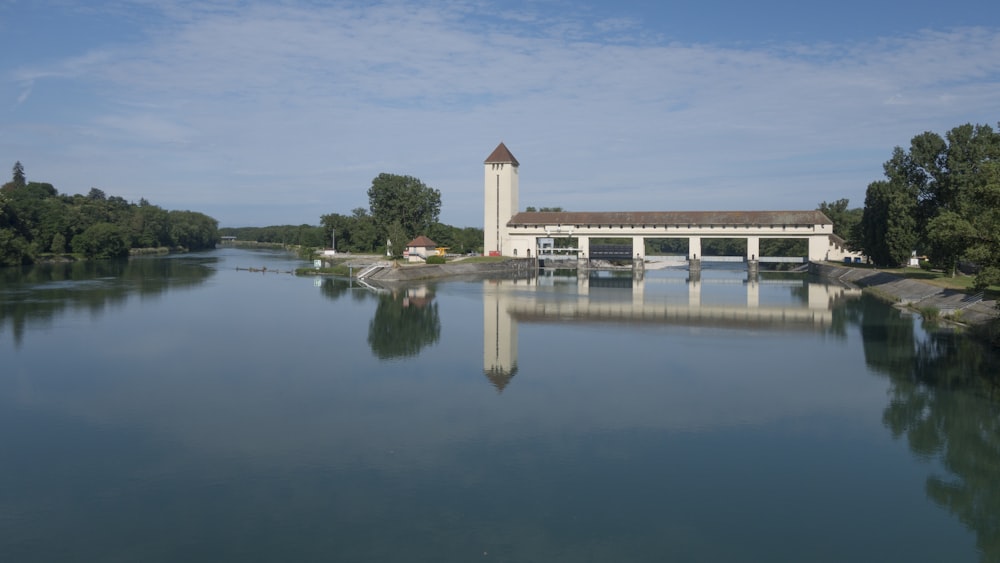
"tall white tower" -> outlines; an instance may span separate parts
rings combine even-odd
[[[507,231],[507,223],[518,210],[518,162],[502,141],[485,161],[484,244],[484,254],[489,255],[492,251],[506,256],[510,251],[510,241]]]

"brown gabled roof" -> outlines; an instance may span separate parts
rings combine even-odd
[[[832,221],[819,211],[680,211],[678,212],[520,212],[512,217],[508,225],[528,226],[547,225],[626,225],[630,226],[643,225],[768,225],[833,225]]]
[[[424,235],[420,235],[405,245],[408,247],[436,247],[438,243],[436,243]]]
[[[501,142],[485,161],[484,164],[497,163],[513,163],[514,166],[519,166],[517,159],[512,155],[503,142]]]

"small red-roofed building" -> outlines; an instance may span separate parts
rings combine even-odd
[[[411,241],[406,246],[406,256],[409,262],[416,262],[425,261],[430,256],[434,256],[438,254],[437,250],[438,244],[433,241],[424,235],[420,235]]]

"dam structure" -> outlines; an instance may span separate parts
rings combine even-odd
[[[557,238],[575,238],[576,248],[562,250],[565,256],[572,254],[583,267],[591,259],[631,260],[639,266],[646,261],[645,239],[687,239],[687,256],[678,257],[693,270],[700,269],[701,261],[743,261],[753,269],[759,262],[790,261],[787,257],[760,257],[761,239],[803,239],[807,241],[807,254],[792,261],[839,261],[856,255],[845,248],[843,239],[833,234],[833,222],[820,211],[663,211],[531,212],[519,211],[519,162],[502,141],[484,162],[484,254],[504,257],[537,258],[552,250],[552,241]],[[708,239],[746,239],[746,251],[743,257],[704,257],[701,243]],[[602,239],[630,240],[632,245],[602,245],[591,241]]]

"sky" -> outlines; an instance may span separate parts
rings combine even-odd
[[[758,1],[564,0],[317,1],[301,0],[0,0],[0,166],[22,162],[28,180],[52,183],[60,193],[86,193],[93,187],[137,203],[140,197],[167,209],[188,209],[210,214],[224,227],[319,223],[321,215],[368,207],[367,189],[380,172],[413,176],[441,192],[441,222],[460,227],[483,227],[483,162],[502,140],[520,162],[520,205],[586,211],[806,210],[842,198],[861,208],[868,183],[883,178],[882,166],[894,150],[925,130],[942,134],[966,122],[996,127],[1000,119],[1000,4],[991,0]]]

